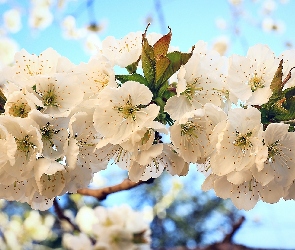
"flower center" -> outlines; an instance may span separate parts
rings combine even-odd
[[[46,106],[58,107],[60,106],[57,101],[57,96],[54,91],[54,90],[51,89],[49,90],[42,96],[43,104]]]
[[[27,117],[29,112],[32,109],[29,106],[24,103],[14,103],[10,109],[9,110],[9,114],[15,117],[19,117],[23,118]]]
[[[130,117],[135,121],[136,119],[136,112],[139,111],[140,111],[140,107],[132,105],[132,100],[130,94],[127,101],[125,105],[124,106],[116,107],[115,108],[122,113],[124,118],[127,119]]]
[[[42,137],[43,140],[48,141],[52,144],[53,147],[53,143],[52,139],[53,135],[58,133],[61,130],[57,130],[53,128],[53,125],[50,125],[49,121],[46,125],[40,128]]]
[[[245,153],[247,149],[253,146],[252,142],[250,140],[251,134],[252,136],[252,132],[249,132],[245,134],[242,134],[237,131],[236,132],[236,138],[233,143],[236,146],[241,148],[243,153]]]
[[[99,78],[95,79],[94,80],[95,83],[99,83],[103,89],[107,84],[108,86],[109,80],[109,75],[107,73],[103,72],[101,72],[98,76],[98,77]]]
[[[15,138],[17,146],[17,150],[21,151],[25,153],[25,154],[27,158],[29,154],[32,149],[33,151],[36,146],[31,142],[30,141],[31,136],[30,135],[26,135],[26,136],[23,137],[25,138],[19,139]]]
[[[181,136],[188,135],[189,137],[193,137],[198,138],[198,135],[196,134],[196,130],[202,128],[198,125],[197,125],[191,121],[186,122],[185,124],[181,124]]]
[[[203,89],[203,87],[196,86],[200,84],[199,81],[198,83],[199,78],[196,78],[193,82],[189,83],[187,83],[187,85],[186,90],[182,93],[190,100],[192,100],[195,95],[195,92],[198,91],[202,91]]]
[[[280,153],[279,147],[280,145],[279,140],[278,140],[273,143],[269,145],[268,146],[268,160],[270,163],[274,163],[275,162],[275,158],[274,157]]]
[[[250,80],[248,84],[250,85],[252,92],[254,92],[259,88],[264,88],[265,86],[265,82],[262,77],[258,77],[256,73],[255,74]]]

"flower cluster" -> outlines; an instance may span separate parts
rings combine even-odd
[[[93,209],[86,207],[82,207],[78,212],[75,219],[81,231],[78,235],[73,235],[69,233],[64,234],[62,242],[64,247],[71,250],[80,250],[85,249],[90,250],[94,249],[115,250],[150,250],[150,231],[148,223],[143,220],[143,213],[132,210],[128,205],[122,205],[118,207],[108,208],[101,207],[99,206]],[[92,240],[96,242],[93,246]]]
[[[33,208],[43,210],[51,207],[53,198],[68,192],[75,193],[79,189],[87,186],[95,173],[106,168],[110,161],[128,171],[129,179],[135,182],[157,177],[165,170],[174,175],[187,175],[189,164],[194,163],[207,175],[202,188],[206,190],[213,188],[218,196],[231,199],[238,208],[251,209],[259,199],[273,204],[281,198],[294,199],[295,164],[293,151],[295,143],[294,130],[295,106],[294,89],[295,84],[290,72],[295,65],[294,50],[286,51],[278,57],[265,45],[257,45],[250,48],[246,56],[233,55],[228,58],[208,49],[205,42],[199,41],[188,54],[169,48],[172,35],[170,31],[167,35],[132,33],[120,40],[110,37],[103,41],[101,49],[86,63],[75,65],[52,49],[47,49],[38,56],[22,50],[15,54],[15,64],[2,69],[1,76],[2,93],[0,106],[2,113],[0,117],[0,198],[29,203]],[[116,75],[115,66],[126,67],[128,74]]]

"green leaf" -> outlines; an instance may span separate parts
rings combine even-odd
[[[274,96],[275,95],[279,93],[281,93],[283,86],[282,81],[283,71],[282,73],[283,67],[283,60],[281,60],[277,70],[275,74],[271,83],[270,87],[273,92]]]
[[[142,55],[141,53],[142,66],[144,75],[148,82],[151,87],[154,83],[156,70],[155,65],[154,49],[153,48],[150,44],[149,46],[148,40],[146,38],[146,31],[143,35],[142,42]]]
[[[127,70],[129,74],[133,74],[136,73],[137,67],[140,60],[140,57],[137,61],[131,64],[124,68],[128,69]]]
[[[158,82],[158,81],[162,76],[170,64],[170,60],[166,57],[163,57],[159,58],[156,62],[156,82]]]
[[[134,81],[138,82],[147,86],[148,84],[147,80],[141,75],[136,73],[135,74],[127,75],[117,75],[114,77],[122,83],[125,83],[127,81]]]
[[[175,51],[167,54],[167,58],[170,60],[170,64],[162,75],[157,82],[156,86],[160,86],[170,78],[175,72],[179,70],[182,65],[185,65],[192,55],[192,52],[190,53],[182,53],[178,51]],[[192,50],[193,52],[194,47],[193,46]]]

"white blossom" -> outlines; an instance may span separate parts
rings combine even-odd
[[[267,157],[267,147],[263,146],[262,129],[262,125],[260,122],[260,113],[256,108],[250,107],[247,109],[237,108],[229,111],[227,121],[224,120],[216,125],[210,138],[211,142],[216,149],[210,157],[210,164],[213,173],[220,176],[228,174],[233,171],[239,171],[249,169],[255,164],[258,170],[259,171],[263,169],[263,164]]]
[[[110,36],[109,36],[102,41],[102,54],[106,56],[113,64],[114,65],[118,65],[121,67],[125,67],[129,65],[138,60],[141,53],[142,32],[132,32],[127,35],[121,39],[115,39],[114,37]]]
[[[146,122],[154,119],[158,115],[159,107],[154,104],[150,104],[152,97],[152,92],[145,86],[137,82],[129,81],[124,83],[121,87],[117,88],[108,87],[102,90],[99,95],[96,110],[95,108],[93,119],[95,129],[102,135],[107,138],[110,138],[110,143],[116,144],[125,141],[133,133],[143,128]]]
[[[247,104],[254,105],[261,105],[267,102],[272,94],[270,87],[271,82],[278,67],[279,63],[273,52],[269,48],[267,45],[261,45],[259,44],[249,48],[248,52],[246,57],[241,56],[237,55],[232,55],[230,58],[228,74],[227,81],[230,91],[239,99]]]

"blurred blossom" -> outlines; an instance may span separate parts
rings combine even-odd
[[[76,25],[76,18],[70,15],[68,16],[67,16],[62,20],[61,25],[63,30],[63,34],[66,39],[79,39],[85,36],[85,30],[81,29],[78,29]]]
[[[92,232],[92,228],[94,224],[98,222],[98,218],[95,216],[94,211],[92,208],[85,206],[81,208],[80,208],[76,216],[76,218],[75,220],[80,229],[84,232],[89,234]]]
[[[6,200],[2,199],[0,199],[0,208],[4,208],[2,207],[5,206],[6,202]]]
[[[276,7],[276,2],[273,0],[265,0],[263,3],[262,7],[263,13],[268,14],[272,12],[276,9],[277,5]]]
[[[93,187],[100,188],[98,187],[102,187],[106,184],[107,180],[106,178],[102,176],[100,172],[98,172],[94,174],[93,177],[92,181],[90,185]]]
[[[26,232],[32,239],[38,241],[42,241],[48,238],[52,234],[51,232],[51,228],[53,224],[51,223],[48,225],[45,224],[43,219],[38,211],[32,210],[29,213],[29,215],[24,221],[23,225]]]
[[[217,18],[215,22],[218,29],[219,29],[223,30],[227,28],[227,23],[225,19],[223,18]]]
[[[15,41],[11,39],[6,37],[2,37],[1,39],[0,37],[0,67],[6,65],[13,63],[15,53],[19,50],[19,46],[18,45]]]
[[[242,3],[244,1],[242,0],[228,0],[229,3],[233,5],[238,5]]]
[[[0,213],[0,226],[3,227],[7,224],[9,220],[8,215],[4,213]]]
[[[16,9],[11,9],[7,11],[3,14],[4,25],[7,30],[12,33],[16,33],[20,30],[22,26],[21,19],[20,11]]]
[[[78,235],[64,234],[62,241],[63,247],[64,245],[67,249],[76,250],[91,250],[93,249],[92,244],[90,240],[84,233],[81,233]]]
[[[269,17],[267,17],[262,20],[262,27],[263,31],[268,32],[274,31],[275,32],[284,33],[285,31],[285,25],[283,21],[279,20],[275,20]]]
[[[52,3],[54,1],[50,0],[31,0],[31,3],[36,6],[43,7],[49,7]]]
[[[151,223],[154,218],[153,207],[149,206],[146,206],[144,207],[142,212],[144,221]]]
[[[53,15],[48,7],[44,7],[36,6],[31,9],[31,10],[29,18],[29,23],[30,27],[35,29],[39,29],[41,30],[46,28],[52,24],[53,19]]]
[[[85,40],[84,45],[85,50],[90,54],[94,54],[98,51],[98,47],[100,47],[101,43],[101,41],[98,35],[94,33],[89,33],[91,34],[88,34]]]
[[[224,55],[227,51],[229,47],[229,38],[225,36],[219,36],[221,37],[217,37],[213,43],[212,49],[218,52],[220,55]]]

